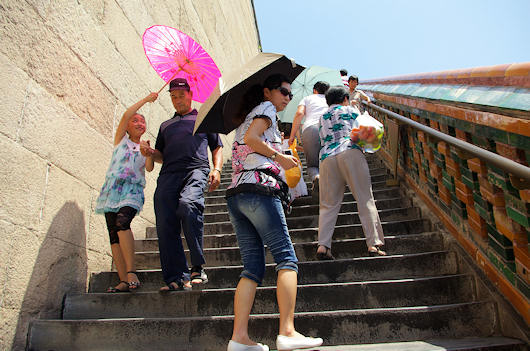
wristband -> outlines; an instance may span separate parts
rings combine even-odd
[[[215,168],[211,171],[218,171],[219,173],[220,174],[221,174],[221,170],[217,168]]]

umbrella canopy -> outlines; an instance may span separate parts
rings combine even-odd
[[[185,78],[188,82],[193,95],[193,100],[203,103],[208,97],[216,85],[221,74],[218,68],[213,60],[203,48],[190,37],[184,33],[174,28],[160,25],[156,25],[146,29],[143,35],[143,45],[145,53],[150,63],[157,73],[167,83],[158,91],[160,92],[173,78]]]
[[[293,94],[293,98],[289,103],[284,110],[277,114],[282,122],[287,122],[292,123],[300,101],[305,97],[312,94],[314,84],[319,81],[324,81],[330,84],[330,86],[339,85],[343,85],[343,83],[339,71],[324,67],[316,66],[312,66],[307,68],[295,79],[291,85],[291,90]]]
[[[194,132],[215,132],[227,134],[238,126],[235,120],[243,102],[243,97],[250,87],[256,84],[263,84],[264,80],[270,75],[279,73],[283,74],[292,80],[303,71],[304,67],[297,64],[283,55],[271,53],[260,53],[243,66],[230,74],[222,76],[219,81],[213,92],[199,110],[195,126]]]

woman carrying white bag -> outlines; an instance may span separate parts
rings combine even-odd
[[[370,116],[365,115],[357,121],[360,114],[358,109],[349,105],[349,92],[344,86],[333,86],[326,92],[326,100],[330,109],[321,117],[319,134],[321,147],[320,154],[320,162],[319,227],[318,238],[319,244],[316,255],[318,260],[332,260],[331,245],[334,229],[343,198],[346,183],[356,200],[361,223],[366,239],[369,256],[385,256],[386,252],[381,249],[384,244],[383,230],[373,196],[369,169],[363,151],[374,152],[379,148],[382,135],[382,125]],[[364,119],[363,124],[358,123]]]

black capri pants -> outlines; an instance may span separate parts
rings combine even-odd
[[[119,240],[118,231],[122,231],[130,229],[130,225],[138,210],[128,206],[124,206],[117,211],[119,212],[105,212],[105,217],[110,239],[110,244],[119,244]]]

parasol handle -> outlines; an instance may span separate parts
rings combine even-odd
[[[169,84],[171,80],[173,80],[178,73],[183,69],[179,67],[179,68],[169,80],[161,87],[157,93],[158,94]]]

